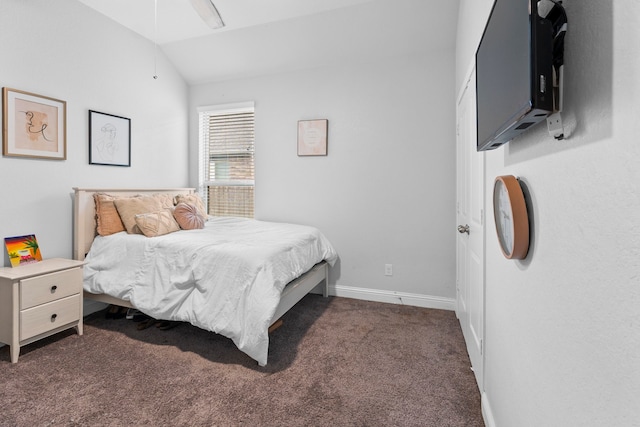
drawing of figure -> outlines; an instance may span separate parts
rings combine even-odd
[[[119,148],[118,144],[117,135],[117,130],[115,126],[110,123],[106,123],[100,130],[100,136],[97,143],[96,149],[101,158],[108,161],[113,161],[116,154]]]
[[[26,119],[25,127],[27,134],[30,140],[34,142],[38,141],[39,137],[42,136],[45,141],[52,141],[52,139],[47,137],[47,133],[45,132],[48,126],[48,117],[46,113],[34,111],[25,111]]]
[[[15,109],[14,122],[14,138],[15,148],[21,150],[32,150],[40,152],[44,151],[51,152],[57,152],[63,142],[59,140],[59,113],[57,107],[27,100],[21,99],[15,99],[14,104]]]

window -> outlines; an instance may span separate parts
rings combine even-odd
[[[254,214],[254,103],[247,103],[224,105],[199,108],[200,184],[200,192],[207,205],[208,213],[213,216],[232,216],[253,218]]]

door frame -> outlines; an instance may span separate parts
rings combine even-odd
[[[463,285],[470,288],[472,282],[469,278],[471,270],[469,260],[471,253],[471,246],[468,239],[466,243],[464,257],[460,256],[460,239],[465,237],[456,236],[456,314],[460,321],[468,351],[472,360],[478,358],[477,352],[472,358],[472,351],[479,351],[479,360],[472,366],[480,392],[484,394],[484,381],[486,346],[486,317],[485,313],[486,303],[486,226],[486,157],[484,152],[478,152],[474,149],[476,141],[460,141],[466,136],[460,134],[461,112],[462,101],[472,103],[471,112],[475,112],[475,102],[467,101],[464,97],[469,96],[467,92],[471,90],[475,101],[475,63],[472,63],[466,75],[456,100],[456,224],[460,218],[460,208],[461,198],[465,197],[467,192],[475,191],[481,193],[474,196],[470,193],[466,202],[470,204],[474,198],[475,208],[480,210],[475,214],[479,216],[480,229],[469,230],[475,232],[474,237],[480,237],[480,241],[474,241],[475,246],[479,251],[480,277],[473,277],[476,288],[472,290],[479,292],[479,307],[480,313],[479,328],[479,347],[473,343],[471,321],[469,312],[470,300],[468,295],[464,295],[467,305],[465,313],[461,312],[461,303],[460,276],[461,268],[466,268],[465,274],[467,282]],[[473,161],[478,162],[476,166],[480,169],[476,178],[479,182],[478,186],[473,186],[469,177],[472,173],[472,165]],[[458,169],[462,165],[468,169],[463,175]],[[473,136],[476,132],[474,123],[472,132],[466,134]],[[469,206],[467,216],[472,217],[471,206]],[[462,188],[459,182],[462,176],[465,178]],[[468,156],[466,163],[462,157],[463,155]],[[464,267],[460,262],[469,263]],[[471,121],[470,116],[465,119]],[[469,151],[462,151],[463,148]]]

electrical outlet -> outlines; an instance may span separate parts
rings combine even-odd
[[[392,276],[393,274],[393,269],[392,264],[385,264],[385,276]]]

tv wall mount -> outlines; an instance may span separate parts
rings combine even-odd
[[[564,140],[564,129],[561,114],[563,105],[564,65],[564,43],[567,27],[567,16],[561,0],[540,0],[538,9],[540,17],[551,21],[553,30],[553,111],[546,119],[549,134],[557,140]]]

